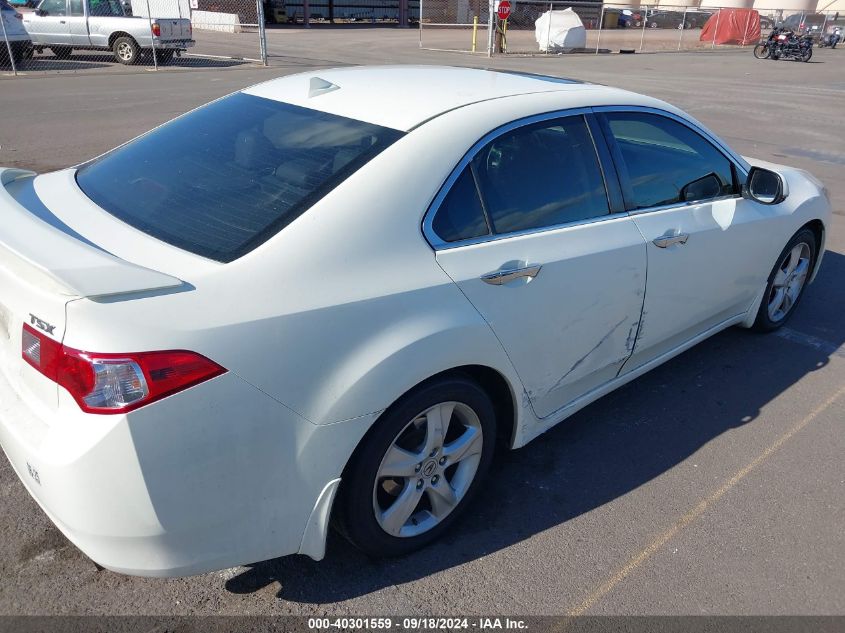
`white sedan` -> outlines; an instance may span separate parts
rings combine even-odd
[[[277,79],[217,100],[81,166],[41,175],[14,169],[0,170],[0,442],[23,483],[63,533],[98,564],[128,574],[167,576],[192,574],[296,553],[322,559],[330,520],[357,546],[372,555],[399,555],[420,547],[450,530],[491,468],[495,441],[518,448],[594,400],[730,325],[776,329],[792,314],[821,260],[831,210],[826,188],[804,171],[742,158],[699,122],[664,102],[617,89],[539,76],[453,68],[386,67],[328,70]]]

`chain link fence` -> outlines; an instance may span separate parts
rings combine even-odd
[[[419,39],[420,47],[426,49],[487,54],[492,39],[489,29],[492,17],[488,0],[420,0]]]
[[[264,60],[264,7],[261,0],[41,0],[36,4],[23,0],[14,6],[7,0],[0,0],[2,19],[0,50],[0,73],[72,72],[116,66],[135,71],[155,70],[165,67],[217,67],[245,64],[261,64]]]
[[[806,12],[783,9],[764,10],[711,7],[705,8],[682,6],[642,4],[635,8],[627,8],[623,5],[592,2],[539,2],[522,0],[513,4],[507,21],[496,20],[492,51],[511,54],[615,53],[711,50],[709,49],[755,46],[776,26],[782,26],[799,33],[810,33],[817,42],[839,28],[845,30],[845,17],[834,11]]]
[[[497,19],[498,0],[0,0],[0,74],[77,72],[82,70],[115,68],[132,72],[170,68],[201,68],[268,63],[267,29],[328,24],[340,25],[417,26],[420,48],[481,54],[555,55],[572,52],[643,52],[703,50],[755,45],[776,25],[811,34],[817,40],[845,26],[845,17],[834,11],[805,12],[783,9],[762,10],[641,4],[635,7],[589,0],[512,0],[508,20]],[[284,56],[285,48],[275,36],[270,56]],[[374,38],[387,37],[386,31],[372,30]],[[319,36],[330,40],[332,33],[324,29]]]

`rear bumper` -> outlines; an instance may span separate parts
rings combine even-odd
[[[185,50],[195,46],[195,40],[172,40],[162,41],[155,37],[153,44],[156,49],[171,50]]]
[[[325,524],[306,529],[326,485],[337,478],[367,425],[361,421],[316,427],[230,373],[123,416],[89,415],[60,406],[66,413],[50,420],[38,416],[0,374],[0,443],[15,470],[35,500],[66,537],[97,563],[116,572],[147,576],[179,576],[195,574],[299,552],[307,541],[307,554],[320,558],[322,543],[315,543],[314,535],[324,535]]]

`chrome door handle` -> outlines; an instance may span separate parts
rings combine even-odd
[[[676,234],[672,233],[668,233],[653,240],[653,244],[660,248],[666,248],[675,244],[685,244],[689,238],[689,234],[679,233]]]
[[[502,285],[516,279],[525,277],[531,279],[538,275],[542,267],[541,265],[535,265],[522,268],[494,272],[482,276],[481,279],[485,282],[492,285]]]

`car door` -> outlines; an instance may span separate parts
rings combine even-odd
[[[82,47],[91,44],[89,36],[87,20],[85,14],[85,0],[69,0],[69,17],[68,22],[72,45]]]
[[[616,161],[627,208],[646,241],[648,257],[648,279],[642,321],[634,353],[624,371],[632,370],[732,318],[747,311],[766,279],[771,263],[767,261],[770,245],[759,239],[758,224],[772,213],[762,205],[742,198],[740,184],[745,175],[742,167],[701,132],[679,118],[655,111],[605,111],[598,114]]]
[[[29,13],[24,15],[24,23],[33,43],[48,45],[64,45],[69,46],[71,42],[70,28],[68,22],[68,13],[66,0],[42,0],[38,7],[39,14]]]
[[[485,138],[467,154],[436,199],[423,227],[436,252],[437,261],[494,330],[520,376],[537,416],[546,417],[578,397],[614,378],[632,351],[642,307],[646,267],[645,242],[633,222],[623,210],[615,174],[605,179],[597,151],[610,163],[609,154],[598,129],[591,130],[592,115],[574,114],[516,123]]]

